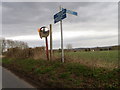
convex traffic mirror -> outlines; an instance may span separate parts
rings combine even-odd
[[[48,37],[49,33],[49,29],[46,27],[44,26],[38,29],[38,30],[41,40],[42,38],[43,37]]]

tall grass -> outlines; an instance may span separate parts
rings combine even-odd
[[[97,51],[91,52],[93,51],[88,52],[82,51],[83,52],[77,51],[79,52],[75,52],[69,51],[71,52],[65,52],[65,62],[75,62],[79,63],[92,67],[103,67],[111,69],[118,68],[118,51],[116,50],[114,51]],[[54,54],[56,55],[54,56],[60,57],[61,57],[61,56],[60,52],[58,52]]]
[[[113,50],[109,51],[93,51],[95,52],[91,51],[86,52],[84,51],[76,51],[78,52],[68,51],[70,52],[65,51],[65,62],[75,62],[80,63],[84,65],[86,65],[92,67],[102,67],[111,69],[118,68],[118,51],[116,50]],[[37,48],[33,49],[23,49],[25,50],[17,49],[13,49],[7,52],[6,56],[9,58],[16,58],[20,59],[19,58],[23,59],[30,58],[36,60],[36,59],[39,60],[47,60],[45,50],[44,50],[40,48]],[[56,51],[56,52],[53,53],[53,58],[52,58],[53,60],[51,61],[61,61],[61,52]]]
[[[82,65],[78,63],[72,63],[70,62],[66,63],[54,62],[42,60],[24,59],[10,59],[4,58],[2,63],[13,70],[15,70],[20,73],[33,80],[38,83],[40,84],[38,85],[44,84],[44,87],[61,88],[96,88],[108,88],[106,87],[113,88],[118,88],[119,86],[119,79],[118,81],[119,73],[119,69],[110,70],[103,68],[94,68],[94,69],[84,65]]]

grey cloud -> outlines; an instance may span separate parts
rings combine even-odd
[[[93,22],[99,22],[103,21],[104,24],[104,21],[111,21],[112,18],[112,20],[115,19],[116,21],[117,17],[117,3],[109,3],[105,2],[107,3],[103,2],[105,3],[101,2],[103,3],[96,3],[89,7],[79,7],[79,9],[77,11],[79,15],[79,18],[75,17],[77,18],[71,16],[66,22],[69,22],[71,19],[71,22],[88,22],[86,23],[90,22],[88,23]]]
[[[48,20],[50,19],[48,17],[52,16],[50,15],[50,11],[51,12],[49,8],[46,8],[48,4],[49,5],[53,6],[53,5],[49,3],[50,4],[46,3],[27,3],[29,2],[25,3],[27,2],[21,3],[5,3],[7,2],[3,3],[3,24],[32,24],[37,23],[35,24],[40,23],[44,23]],[[4,8],[4,7],[7,8],[11,9],[10,10],[6,12]]]
[[[32,41],[27,40],[29,41],[23,41],[28,43],[27,44],[31,47],[36,47],[45,46],[45,45],[44,41],[39,40],[38,42],[38,40]]]
[[[79,38],[81,37],[76,38],[64,39],[64,47],[65,49],[67,44],[71,44],[74,48],[83,47],[95,47],[100,46],[98,47],[105,45],[103,46],[108,46],[109,44],[112,45],[117,45],[118,43],[117,42],[113,44],[112,42],[117,41],[117,36],[110,36],[112,37],[108,36],[104,36],[106,37],[96,37],[98,38],[94,37],[89,38],[91,37],[83,37]],[[36,41],[27,41],[29,45],[29,46],[33,47],[38,46],[45,46],[45,41],[43,40],[37,41],[39,40],[34,40]],[[53,47],[54,49],[59,48],[61,48],[61,41],[59,40],[54,40],[53,43]]]
[[[82,36],[81,38],[81,36],[73,38],[71,39],[73,40],[69,39],[64,39],[64,43],[65,42],[75,41],[75,42],[79,41],[92,40],[96,39],[97,40],[101,40],[105,39],[116,38],[116,39],[119,38],[115,35],[109,35],[111,36],[107,35],[109,36],[101,36],[103,37],[99,36],[90,36],[84,37]]]
[[[113,32],[117,30],[117,14],[118,16],[117,7],[117,3],[107,2],[75,2],[77,3],[71,2],[48,2],[3,2],[2,9],[2,15],[3,22],[2,20],[3,28],[3,36],[6,37],[24,35],[33,35],[38,34],[37,29],[39,27],[44,25],[48,25],[51,23],[53,23],[53,15],[59,12],[59,6],[61,5],[66,8],[78,12],[78,16],[74,16],[70,15],[67,14],[67,18],[63,20],[63,27],[64,29],[69,31],[76,30],[96,30],[100,31],[105,30],[109,32],[109,31],[113,31]],[[56,30],[59,28],[59,24],[54,24],[53,28],[54,30],[54,32],[58,32],[60,30]],[[107,36],[105,37],[98,37],[100,38],[95,37],[96,39],[109,38],[114,36],[107,37]],[[30,45],[36,45],[31,42],[38,42],[36,41],[28,41]],[[88,37],[84,37],[86,38],[81,38],[84,40],[91,39]],[[57,40],[55,45],[53,46],[58,47]],[[79,37],[75,42],[80,41]],[[65,42],[69,41],[75,41],[72,39],[70,40],[70,39]]]
[[[81,2],[77,3],[79,2],[72,4],[74,3],[60,3],[44,2],[38,2],[40,3],[32,2],[23,2],[17,3],[19,2],[15,2],[9,3],[11,2],[6,3],[8,2],[3,2],[3,24],[13,24],[11,23],[15,24],[18,23],[16,24],[26,23],[24,24],[29,23],[29,24],[32,23],[41,23],[41,21],[44,23],[46,23],[48,20],[52,22],[53,20],[53,15],[57,12],[59,11],[59,5],[61,5],[66,8],[74,10],[77,10],[78,8],[82,8],[84,9],[83,10],[81,9],[78,11],[80,19],[79,17],[79,19],[72,17],[71,16],[68,20],[68,23],[71,19],[76,22],[79,22],[79,20],[84,21],[82,22],[90,20],[96,17],[87,16],[90,14],[88,13],[91,13],[96,14],[92,12],[96,12],[95,11],[91,11],[90,10],[89,8],[85,9],[84,8],[84,7],[93,7],[93,8],[97,10],[99,10],[105,7],[111,3],[108,3],[104,5],[104,3],[99,6],[101,6],[100,9],[97,9],[92,6],[94,6],[98,5],[99,7],[98,3],[99,4],[101,3],[89,2]],[[5,8],[9,9],[9,11],[7,11],[7,13]],[[88,11],[87,12],[87,13],[84,12]]]

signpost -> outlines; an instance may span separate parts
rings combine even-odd
[[[63,9],[60,7],[60,13],[59,11],[58,13],[54,15],[54,23],[56,23],[60,21],[61,33],[61,46],[62,52],[61,55],[63,64],[64,62],[64,55],[63,42],[63,35],[62,24],[62,20],[66,18],[66,9]],[[62,12],[61,10],[62,9]]]
[[[56,23],[62,20],[62,19],[66,18],[66,9],[63,9],[63,10],[54,15],[54,23]]]
[[[76,15],[77,17],[77,12],[76,12],[62,8],[61,7],[60,5],[60,12],[58,12],[58,13],[54,15],[54,23],[56,23],[60,21],[61,35],[61,44],[62,54],[61,52],[62,60],[63,64],[64,62],[64,55],[63,42],[63,35],[62,24],[62,20],[66,18],[66,13],[73,14],[71,15]]]
[[[61,47],[62,53],[61,54],[63,64],[64,62],[64,55],[63,42],[63,36],[62,23],[62,17],[60,21],[61,31]],[[65,11],[64,13],[65,13],[66,16],[66,13],[66,9],[63,9],[62,11]],[[60,5],[60,10],[61,10],[61,6]],[[64,14],[62,15],[64,16]]]
[[[62,24],[62,20],[66,18],[66,13],[73,14],[71,15],[76,15],[77,17],[77,12],[76,12],[62,8],[61,7],[60,5],[60,12],[59,12],[54,15],[54,23],[56,23],[60,21],[61,35],[61,46],[62,52],[61,55],[63,64],[64,62],[64,55],[63,42],[63,35]],[[46,52],[47,58],[49,61],[49,57],[48,46],[48,42],[47,38],[49,34],[49,31],[47,27],[42,27],[38,29],[39,34],[41,39],[43,38],[41,37],[45,37],[46,43]],[[50,60],[52,60],[52,26],[50,23]]]

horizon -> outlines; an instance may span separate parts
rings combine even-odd
[[[109,47],[116,46],[120,46],[120,44],[115,44],[113,45],[108,45],[98,46],[86,47],[72,47],[72,49],[79,48],[90,48],[103,47]],[[45,45],[43,46],[38,46],[30,47],[28,44],[29,49],[30,48],[43,47],[47,47]],[[7,39],[3,37],[0,37],[0,39],[11,40],[13,39]],[[61,47],[57,48],[52,48],[55,49],[60,49]],[[12,40],[15,41],[21,41],[19,40]],[[27,43],[28,42],[22,41],[23,42]],[[68,49],[66,47],[63,49]],[[48,46],[49,46],[49,45],[48,44]],[[50,47],[49,48],[50,50]]]

